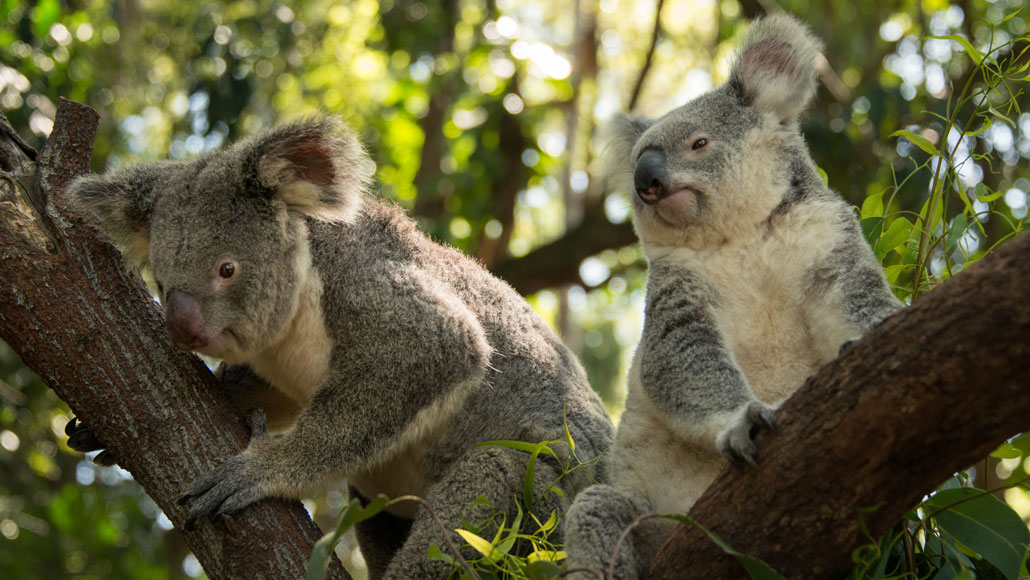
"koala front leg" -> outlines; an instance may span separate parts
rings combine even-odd
[[[862,237],[858,224],[848,215],[847,227],[842,238],[830,253],[826,260],[815,269],[811,289],[805,299],[809,329],[822,363],[835,359],[848,344],[860,338],[867,332],[903,306],[890,289],[881,266]]]
[[[672,428],[687,440],[721,453],[731,459],[754,463],[757,451],[752,439],[758,428],[774,426],[775,408],[757,399],[744,374],[727,345],[714,316],[718,297],[699,275],[681,266],[655,261],[650,265],[644,328],[630,380],[638,383],[650,402]]]
[[[390,308],[372,307],[361,310],[363,316],[349,335],[362,341],[336,347],[331,358],[329,375],[291,429],[279,436],[268,437],[260,420],[248,449],[189,485],[182,499],[196,498],[189,515],[191,522],[202,516],[230,513],[267,496],[301,497],[389,455],[393,451],[445,425],[462,401],[482,381],[491,351],[484,330],[466,306],[413,273],[385,267],[392,279],[376,281],[372,299],[390,304]]]

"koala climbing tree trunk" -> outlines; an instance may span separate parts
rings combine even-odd
[[[19,140],[6,117],[0,113],[0,277],[0,335],[106,444],[180,530],[189,510],[175,501],[193,479],[244,449],[249,437],[245,424],[199,358],[178,350],[167,337],[160,311],[137,274],[127,273],[120,253],[64,205],[63,189],[75,176],[88,172],[98,117],[94,109],[61,99],[51,136],[38,155]],[[183,536],[211,579],[258,578],[303,578],[313,546],[321,534],[299,502],[264,501],[233,517],[214,524],[205,522]],[[328,578],[348,578],[338,560],[329,569]]]
[[[761,450],[757,469],[726,468],[688,514],[739,551],[763,560],[787,578],[834,578],[847,576],[852,550],[870,541],[859,529],[859,512],[873,537],[879,537],[924,495],[952,475],[986,456],[1007,438],[1030,429],[1030,306],[1026,300],[1030,279],[1030,235],[1024,233],[884,322],[819,371],[779,409],[776,432],[761,432],[755,441]],[[684,570],[703,570],[707,580],[744,577],[743,568],[696,529],[680,526],[653,561],[646,579],[681,579]]]

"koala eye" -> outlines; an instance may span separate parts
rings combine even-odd
[[[708,138],[697,138],[691,145],[691,150],[696,151],[701,149],[708,145]]]
[[[236,271],[236,264],[231,261],[227,261],[222,263],[219,267],[218,272],[220,276],[224,279],[230,279],[235,275]]]

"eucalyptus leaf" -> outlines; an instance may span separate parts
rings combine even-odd
[[[1030,542],[1030,531],[1020,517],[1007,505],[988,493],[972,488],[961,488],[937,492],[923,504],[927,510],[941,510],[934,517],[941,529],[962,544],[980,554],[1010,580],[1017,579]]]

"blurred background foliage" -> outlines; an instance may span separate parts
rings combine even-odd
[[[0,106],[26,139],[39,146],[52,127],[58,96],[89,104],[103,114],[93,166],[98,173],[143,160],[196,155],[289,118],[324,110],[343,116],[360,135],[377,164],[377,193],[406,207],[429,234],[473,255],[523,293],[580,356],[594,386],[617,416],[624,393],[628,357],[639,335],[646,268],[629,224],[627,191],[610,191],[602,163],[605,123],[618,111],[657,116],[726,80],[735,30],[748,19],[781,8],[802,18],[825,42],[820,91],[802,125],[813,154],[832,187],[861,209],[862,221],[900,296],[909,301],[1026,226],[1030,171],[1030,114],[1026,110],[1027,22],[1024,0],[829,0],[656,0],[652,1],[422,0],[160,2],[155,0],[0,0]],[[0,344],[0,576],[15,578],[175,578],[203,574],[161,513],[123,470],[98,468],[67,451],[62,430],[71,413]],[[985,485],[999,485],[1030,472],[1030,456],[1022,444],[974,469]],[[344,503],[340,493],[307,504],[316,515],[332,518]],[[1024,519],[1030,519],[1030,499],[1017,487],[1003,495]],[[993,69],[1011,74],[992,86]]]

